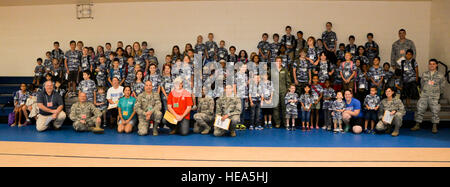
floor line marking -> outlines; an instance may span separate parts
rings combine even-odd
[[[322,161],[294,160],[291,161],[287,160],[216,160],[210,159],[212,160],[202,159],[179,159],[149,158],[117,157],[112,157],[90,156],[64,155],[56,155],[34,154],[18,154],[4,153],[0,153],[0,155],[9,156],[25,156],[48,157],[52,157],[71,158],[75,158],[98,159],[111,159],[134,160],[149,160],[172,161],[186,161],[209,162],[266,162],[271,163],[269,162],[288,163],[304,163],[308,162],[317,163],[325,162],[346,163],[366,163],[370,162],[379,163],[450,163],[450,159],[449,161],[438,160],[440,161],[394,161],[390,160],[382,161],[381,160],[375,161],[367,161],[359,160],[349,161],[327,160]]]

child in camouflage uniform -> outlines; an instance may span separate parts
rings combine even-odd
[[[295,120],[297,119],[298,115],[297,105],[298,101],[298,94],[294,92],[296,88],[294,84],[291,84],[289,88],[289,92],[287,93],[285,97],[286,111],[286,130],[290,130],[295,131]],[[292,127],[291,127],[288,125],[290,120],[292,120]]]

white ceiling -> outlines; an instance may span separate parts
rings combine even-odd
[[[0,6],[17,6],[38,5],[45,5],[66,4],[79,4],[92,2],[93,3],[105,3],[126,2],[151,2],[172,1],[231,1],[229,0],[0,0]],[[430,0],[321,0],[324,1],[432,1]],[[309,1],[307,0],[290,0],[293,1]],[[272,0],[258,0],[261,1],[274,1]]]

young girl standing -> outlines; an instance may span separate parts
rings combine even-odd
[[[302,94],[300,98],[301,108],[301,112],[302,130],[305,130],[305,122],[307,126],[306,127],[307,130],[310,130],[310,125],[309,127],[311,112],[311,107],[313,103],[313,99],[311,93],[311,89],[309,85],[305,85],[304,89],[304,93]]]

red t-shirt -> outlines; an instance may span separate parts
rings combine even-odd
[[[188,106],[192,106],[193,105],[193,101],[191,95],[187,90],[183,89],[184,90],[180,93],[179,93],[174,90],[169,93],[167,101],[167,105],[171,105],[176,114],[181,115],[184,113]],[[183,118],[189,120],[190,120],[190,112]]]

